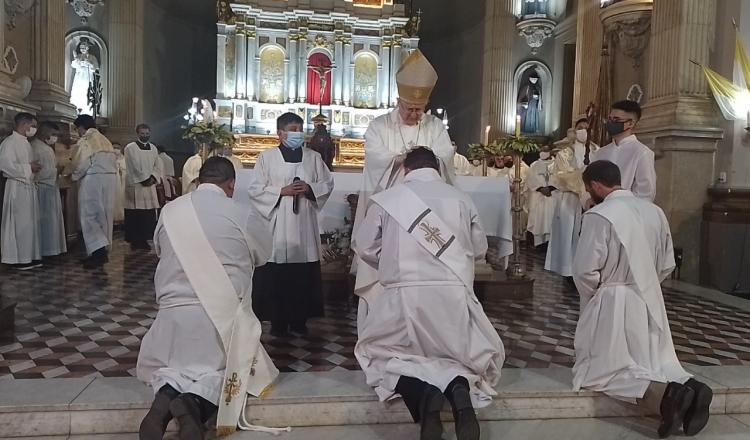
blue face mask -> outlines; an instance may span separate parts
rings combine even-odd
[[[302,147],[304,143],[304,133],[300,132],[287,132],[286,138],[283,142],[284,145],[292,150],[296,150]]]

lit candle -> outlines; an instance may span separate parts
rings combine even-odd
[[[521,119],[520,115],[517,115],[516,118],[515,135],[516,137],[520,137],[521,129]]]
[[[489,135],[491,128],[491,126],[487,125],[485,131],[484,145],[488,145],[489,143]]]

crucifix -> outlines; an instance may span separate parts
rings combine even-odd
[[[322,113],[322,106],[323,96],[327,83],[326,77],[327,73],[331,71],[335,66],[332,64],[328,66],[319,65],[315,66],[308,65],[308,68],[317,74],[319,79],[319,114],[313,118],[313,121],[316,121],[316,125],[319,123],[326,124],[327,119]]]

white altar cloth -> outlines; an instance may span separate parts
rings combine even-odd
[[[482,226],[488,236],[499,237],[498,252],[498,257],[501,258],[512,254],[512,234],[511,197],[508,179],[503,176],[493,177],[457,176],[457,187],[467,193],[471,197],[477,208]],[[322,211],[318,214],[319,226],[322,233],[336,230],[344,227],[344,218],[351,218],[350,209],[345,197],[351,194],[358,194],[362,184],[362,173],[355,173],[333,172],[334,189]],[[250,204],[248,189],[255,173],[253,169],[244,169],[239,171],[237,178],[234,199],[239,202],[245,204]]]

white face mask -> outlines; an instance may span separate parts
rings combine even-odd
[[[578,129],[580,130],[576,130],[576,138],[579,142],[584,143],[586,142],[587,138],[587,130],[583,129]]]
[[[58,142],[58,137],[56,136],[50,136],[46,142],[48,145],[53,146]]]
[[[549,159],[550,157],[550,153],[548,152],[541,152],[540,155],[540,159],[545,160]]]
[[[25,135],[25,136],[30,138],[31,137],[35,136],[37,129],[36,127],[30,127],[27,131]]]

